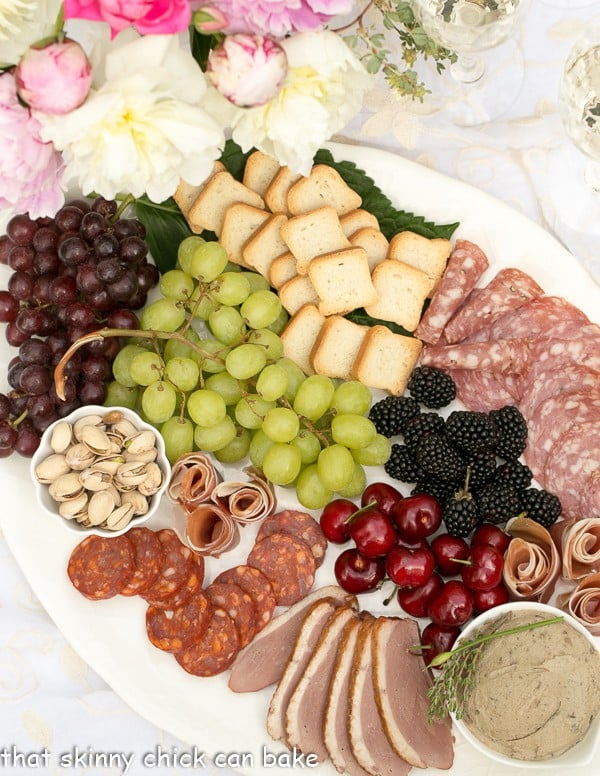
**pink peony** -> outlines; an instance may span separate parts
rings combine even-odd
[[[207,4],[201,6],[195,10],[192,19],[195,29],[202,34],[210,34],[221,31],[227,28],[228,24],[228,19],[217,6]]]
[[[230,21],[227,32],[250,32],[278,37],[283,37],[291,32],[311,31],[320,29],[334,16],[350,13],[355,4],[354,0],[213,0],[212,5],[221,10]]]
[[[110,25],[113,36],[121,30],[133,25],[140,34],[173,34],[187,29],[191,18],[191,10],[189,0],[64,0],[64,8],[65,18],[78,18],[106,22]]]
[[[285,52],[277,42],[263,36],[239,33],[227,36],[209,55],[207,66],[207,78],[230,102],[241,107],[252,107],[262,105],[272,98],[277,92],[287,72],[287,60]]]
[[[15,76],[10,72],[6,72],[0,76],[0,208],[7,208],[19,212],[28,212],[32,218],[54,215],[64,202],[64,195],[61,185],[63,166],[62,158],[51,143],[43,143],[39,134],[40,125],[28,109],[20,104],[17,98]]]
[[[17,90],[21,99],[32,108],[50,114],[68,113],[82,104],[88,94],[92,78],[92,69],[85,53],[79,44],[69,39],[65,39],[61,42],[53,42],[43,48],[28,48],[16,69]]]

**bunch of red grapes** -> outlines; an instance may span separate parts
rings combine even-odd
[[[503,559],[511,537],[497,526],[490,523],[481,523],[468,541],[447,533],[438,533],[442,520],[440,504],[432,495],[418,494],[405,497],[394,487],[383,482],[368,485],[361,497],[360,508],[347,499],[335,499],[325,507],[320,517],[320,524],[327,540],[338,545],[353,540],[354,546],[342,551],[335,561],[334,571],[338,584],[349,593],[358,594],[376,589],[387,579],[395,583],[394,592],[385,602],[395,595],[400,606],[407,614],[417,618],[428,618],[431,622],[423,629],[421,643],[427,649],[426,660],[451,649],[463,625],[474,615],[508,601],[508,593],[502,581]]]
[[[0,395],[0,458],[15,451],[30,457],[37,448],[41,434],[51,423],[82,405],[102,404],[106,397],[106,385],[111,376],[111,365],[122,344],[117,337],[91,342],[75,354],[66,365],[65,400],[57,398],[53,381],[53,369],[71,344],[81,336],[105,326],[123,329],[138,328],[138,319],[134,311],[144,306],[148,291],[159,281],[158,269],[147,260],[148,249],[143,224],[136,219],[117,217],[117,202],[99,197],[90,203],[80,199],[66,204],[53,216],[34,220],[25,214],[16,215],[8,223],[5,236],[0,237],[0,261],[12,270],[6,290],[0,290],[0,321],[7,324],[5,334],[8,344],[19,349],[8,365],[9,392]]]

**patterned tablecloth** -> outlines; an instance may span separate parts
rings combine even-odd
[[[469,130],[451,125],[444,109],[445,79],[429,74],[428,80],[432,93],[422,104],[396,97],[381,85],[369,94],[364,111],[335,139],[388,149],[474,185],[508,203],[556,234],[600,281],[600,241],[597,234],[574,232],[561,218],[556,193],[571,185],[577,189],[579,158],[566,139],[558,112],[557,97],[562,65],[573,42],[593,17],[600,15],[600,0],[582,7],[583,0],[533,0],[518,36],[525,63],[525,78],[519,98],[503,116],[492,122]],[[189,772],[193,753],[188,747],[132,712],[81,659],[66,642],[33,595],[0,534],[0,770],[10,774],[30,773],[107,775],[152,773],[158,776],[175,776]],[[92,756],[97,753],[132,755],[131,768],[125,768],[125,759],[108,758],[106,767]],[[228,768],[207,766],[205,773],[232,774]]]

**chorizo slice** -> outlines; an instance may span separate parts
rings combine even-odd
[[[146,629],[149,640],[154,646],[163,651],[170,652],[178,652],[200,639],[208,626],[210,618],[211,605],[208,596],[200,587],[187,603],[172,610],[168,610],[154,606],[149,606],[146,613]]]
[[[101,600],[111,598],[119,594],[132,577],[135,567],[133,547],[126,535],[108,538],[90,534],[74,548],[68,562],[67,573],[73,585],[82,595],[91,600]]]
[[[193,675],[205,677],[215,676],[230,667],[239,651],[239,638],[237,629],[233,621],[226,611],[218,607],[212,609],[207,627],[200,639],[188,647],[175,653],[175,658],[181,667],[187,672]]]
[[[164,552],[163,547],[155,532],[143,526],[133,528],[126,533],[132,545],[134,556],[134,571],[132,577],[122,590],[120,594],[124,596],[133,596],[142,592],[150,587],[156,580],[161,570],[164,559]]]
[[[191,549],[183,544],[173,530],[166,528],[158,531],[156,535],[162,545],[164,553],[164,560],[159,574],[155,582],[141,594],[144,599],[155,604],[160,601],[165,601],[187,582],[193,563],[194,554]]]
[[[206,594],[213,607],[224,609],[233,621],[238,631],[240,645],[241,649],[252,640],[257,631],[256,619],[256,611],[251,596],[235,583],[221,583],[213,582],[206,589]]]
[[[260,541],[264,538],[275,533],[282,533],[289,534],[304,541],[311,549],[317,568],[323,563],[328,543],[319,524],[309,513],[295,510],[283,510],[265,519],[261,525],[257,534],[256,541]]]
[[[271,621],[276,605],[276,601],[271,583],[259,569],[243,564],[221,572],[215,579],[215,583],[232,583],[238,586],[251,597],[255,609],[257,632],[261,630]]]
[[[297,603],[308,593],[313,584],[316,566],[315,560],[310,548],[303,540],[285,533],[275,533],[257,542],[248,557],[247,564],[259,569],[271,583],[277,604],[287,606]]]

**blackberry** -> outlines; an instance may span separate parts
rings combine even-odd
[[[497,485],[493,483],[487,485],[477,493],[477,499],[479,514],[481,521],[489,522],[495,524],[501,524],[518,515],[522,510],[521,503],[518,492],[509,484]]]
[[[494,474],[494,483],[499,485],[504,484],[512,485],[515,490],[520,491],[529,487],[533,477],[532,471],[528,467],[517,460],[510,460],[498,466]]]
[[[505,459],[517,459],[525,450],[527,438],[527,422],[516,406],[508,405],[498,410],[494,410],[489,413],[495,422],[498,432],[498,437],[496,445],[496,451],[499,456]]]
[[[460,455],[450,445],[444,437],[433,433],[428,433],[423,436],[418,444],[415,455],[417,463],[427,476],[444,481],[454,481],[464,477],[465,465]]]
[[[498,433],[494,420],[487,414],[483,412],[467,411],[453,411],[449,416],[446,422],[446,435],[452,445],[465,454],[470,455],[479,450],[494,450],[496,446]]]
[[[403,432],[404,442],[409,449],[415,453],[419,443],[425,434],[432,433],[440,435],[444,433],[445,422],[442,416],[432,412],[428,412],[417,415],[406,422]]]
[[[403,432],[404,427],[407,421],[420,413],[420,409],[417,401],[411,397],[395,396],[388,396],[371,406],[369,417],[376,427],[379,433],[389,438]]]
[[[461,486],[451,482],[432,479],[433,478],[423,477],[417,481],[410,495],[421,493],[425,493],[432,496],[437,499],[440,504],[443,504],[450,495],[459,490]]]
[[[427,407],[433,409],[437,409],[447,406],[456,396],[456,386],[451,376],[442,370],[435,367],[423,366],[414,369],[407,383],[407,389],[413,398]]]
[[[548,527],[555,523],[562,511],[561,503],[557,496],[543,489],[528,488],[520,493],[520,504],[527,517],[539,523],[544,527]]]
[[[496,457],[494,452],[490,450],[478,450],[469,456],[465,456],[465,463],[470,469],[470,479],[469,481],[472,491],[476,492],[489,482],[493,477],[496,471]]]
[[[468,489],[468,480],[464,488],[450,495],[445,501],[442,508],[442,519],[449,534],[464,538],[469,536],[474,529],[479,519],[478,506],[476,501]]]
[[[421,478],[423,474],[415,460],[414,454],[404,445],[396,444],[392,444],[390,456],[384,467],[387,474],[393,478],[405,482],[416,482]]]

